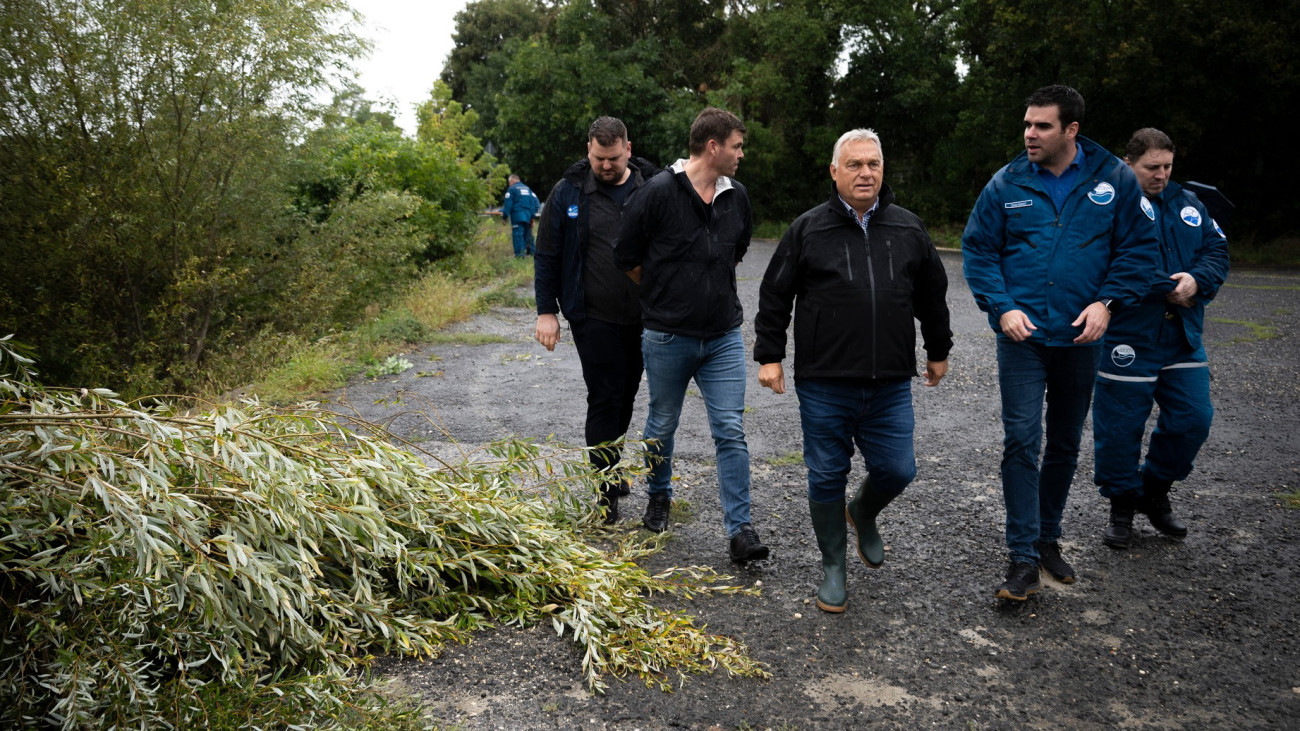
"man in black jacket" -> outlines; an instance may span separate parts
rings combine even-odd
[[[720,494],[731,559],[740,562],[768,557],[769,549],[761,543],[750,521],[750,465],[743,427],[746,368],[741,326],[743,317],[736,286],[735,266],[748,250],[753,218],[746,189],[732,178],[743,155],[744,125],[734,114],[710,107],[698,114],[689,134],[690,159],[679,160],[632,198],[625,211],[614,251],[618,266],[641,285],[642,345],[649,392],[649,412],[643,436],[649,443],[648,507],[642,523],[652,532],[666,531],[670,512],[673,441],[688,384],[693,378],[705,402],[715,446]]]
[[[754,357],[760,364],[759,383],[779,394],[786,392],[783,368],[787,328],[794,308],[795,386],[799,401],[812,523],[822,555],[823,577],[816,604],[827,612],[842,612],[847,604],[846,573],[847,520],[856,528],[858,553],[867,566],[878,569],[884,562],[884,546],[876,525],[876,515],[910,483],[916,473],[910,379],[916,375],[914,318],[920,321],[926,354],[925,385],[935,387],[946,374],[952,341],[946,297],[947,278],[941,261],[919,217],[895,204],[891,189],[883,184],[883,153],[877,133],[861,128],[845,133],[834,146],[830,173],[835,185],[829,201],[802,214],[787,230],[769,264],[760,288]],[[868,473],[852,502],[844,501],[855,441]]]
[[[549,194],[541,218],[535,263],[536,341],[553,351],[560,334],[557,312],[563,312],[574,338],[588,392],[585,436],[593,466],[607,474],[600,491],[606,524],[619,520],[618,497],[627,493],[626,483],[614,472],[622,451],[615,443],[627,433],[642,373],[641,324],[638,287],[615,266],[612,246],[625,201],[658,171],[649,161],[633,156],[625,125],[617,118],[602,115],[589,126],[587,157],[571,165]]]

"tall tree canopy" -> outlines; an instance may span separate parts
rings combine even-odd
[[[503,150],[504,161],[537,185],[548,186],[569,159],[581,153],[583,132],[593,116],[610,113],[625,118],[636,150],[666,163],[683,153],[688,122],[706,104],[722,105],[740,114],[752,130],[739,177],[752,189],[760,219],[785,221],[825,196],[825,164],[831,142],[847,128],[872,126],[884,137],[888,180],[904,203],[935,223],[962,222],[982,183],[1022,148],[1019,134],[1023,100],[1035,87],[1062,82],[1080,89],[1089,103],[1083,133],[1117,152],[1135,128],[1157,125],[1172,135],[1180,148],[1176,176],[1218,185],[1240,206],[1230,233],[1269,237],[1295,233],[1300,204],[1283,192],[1281,160],[1254,137],[1300,102],[1300,1],[1249,0],[1229,6],[1204,0],[1089,0],[1071,5],[1038,0],[880,0],[868,4],[846,0],[558,0],[478,0],[458,15],[458,45],[443,76],[453,80],[453,96],[480,112],[480,132]],[[504,8],[514,8],[521,22],[503,24]]]

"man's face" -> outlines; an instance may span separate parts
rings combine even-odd
[[[1142,190],[1148,196],[1159,196],[1167,186],[1172,169],[1174,153],[1168,150],[1150,149],[1135,161],[1126,160],[1136,176]]]
[[[1024,139],[1026,151],[1030,161],[1059,174],[1074,156],[1075,138],[1078,132],[1078,123],[1074,122],[1063,128],[1060,123],[1059,107],[1054,105],[1043,107],[1028,107],[1024,117]]]
[[[614,184],[621,183],[626,172],[631,152],[630,142],[620,139],[615,140],[613,144],[606,146],[599,143],[597,139],[591,138],[588,143],[588,157],[594,176],[602,182]]]
[[[744,156],[743,150],[744,138],[743,134],[737,130],[733,130],[725,142],[720,145],[715,142],[710,142],[711,146],[717,145],[714,164],[716,171],[719,175],[734,176],[738,168],[739,162]]]
[[[883,177],[883,158],[879,146],[872,140],[854,140],[842,144],[838,161],[830,166],[830,172],[840,196],[861,214],[872,207],[879,196]]]

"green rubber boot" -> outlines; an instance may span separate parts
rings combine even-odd
[[[821,553],[824,577],[817,594],[817,606],[826,612],[837,613],[843,612],[847,603],[846,578],[847,527],[844,520],[845,503],[842,499],[832,503],[820,503],[809,500],[812,523]]]
[[[846,506],[846,513],[849,523],[853,526],[857,536],[857,545],[859,556],[868,567],[875,569],[880,568],[885,561],[883,540],[878,532],[875,518],[892,501],[894,496],[885,496],[872,489],[868,478],[864,478],[857,494]]]

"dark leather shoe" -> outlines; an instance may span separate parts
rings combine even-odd
[[[1130,494],[1111,497],[1110,522],[1103,535],[1103,543],[1111,548],[1124,549],[1129,547],[1133,538],[1132,525],[1133,516],[1136,511],[1137,498]]]
[[[1055,542],[1036,542],[1035,547],[1039,554],[1039,566],[1057,581],[1063,584],[1071,584],[1075,582],[1075,573],[1071,565],[1064,560],[1061,556],[1059,544]]]
[[[666,532],[668,523],[671,504],[671,499],[668,493],[651,493],[643,519],[643,525],[649,530],[656,533]]]
[[[1038,566],[1033,564],[1017,562],[1011,562],[1007,572],[1006,579],[997,589],[995,598],[1016,601],[1025,601],[1029,596],[1038,592],[1040,588]]]
[[[736,534],[730,539],[729,552],[731,559],[736,562],[741,562],[766,559],[769,555],[769,548],[761,543],[755,530],[748,524],[744,524]]]

